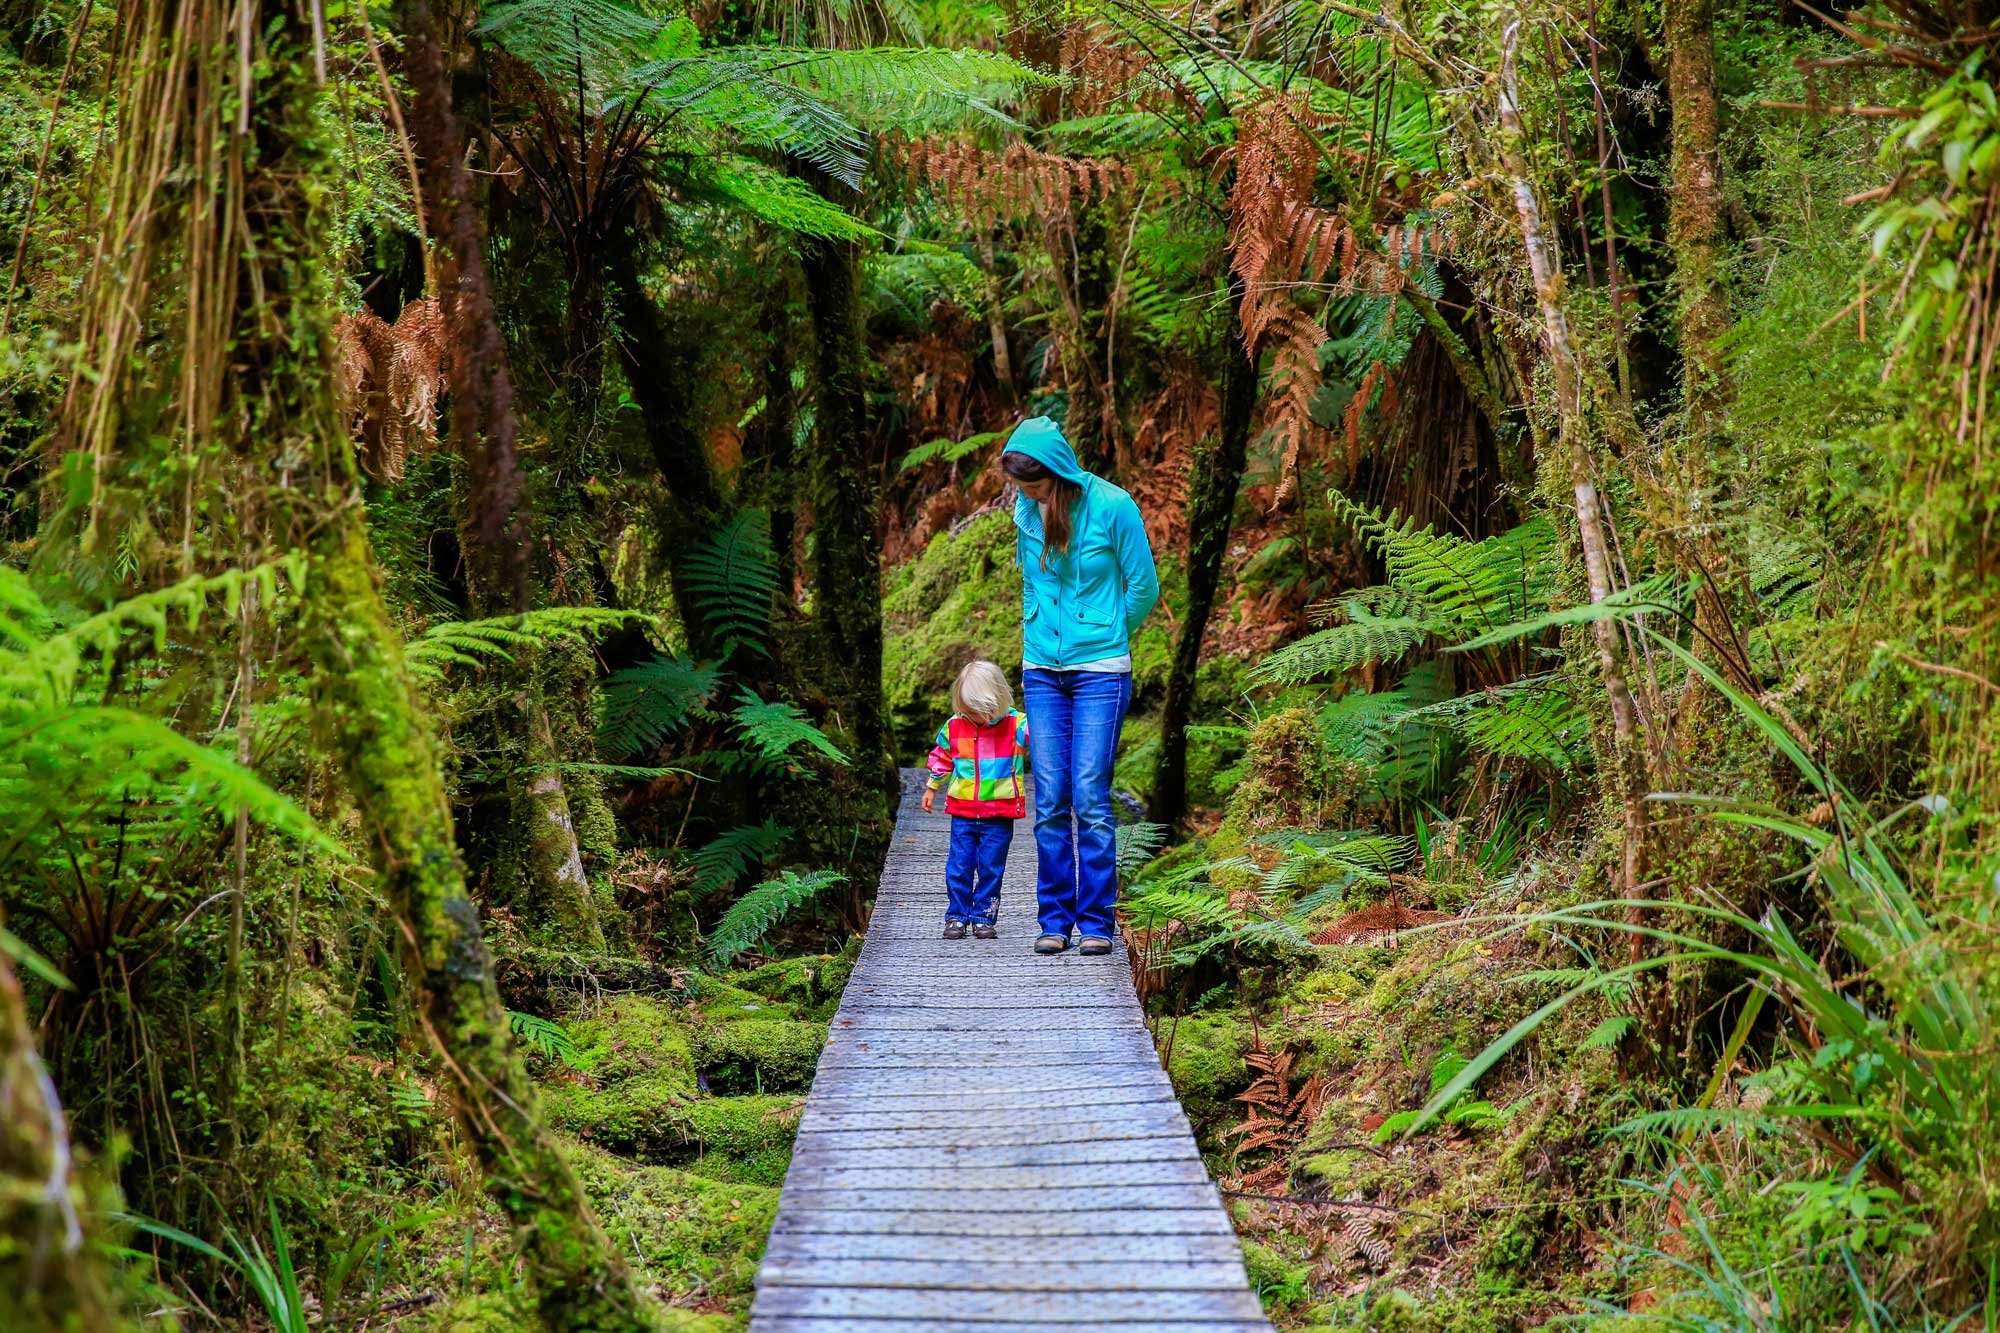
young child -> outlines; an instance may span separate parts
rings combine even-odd
[[[927,762],[931,777],[921,800],[924,812],[932,812],[939,789],[946,791],[946,809],[952,817],[950,849],[946,869],[948,900],[943,937],[949,940],[963,939],[969,930],[976,939],[994,939],[997,901],[1016,820],[1025,816],[1025,785],[1029,737],[1027,717],[1013,707],[1012,691],[1004,673],[991,661],[973,660],[959,673],[952,691],[954,714],[939,730]]]

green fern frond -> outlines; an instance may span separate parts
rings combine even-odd
[[[1371,767],[1382,762],[1396,728],[1412,706],[1411,697],[1399,690],[1376,693],[1354,693],[1345,695],[1320,709],[1316,717],[1326,749],[1334,756]]]
[[[1123,906],[1133,922],[1141,928],[1156,929],[1173,922],[1210,929],[1220,929],[1236,924],[1242,917],[1231,905],[1227,895],[1213,891],[1156,888],[1129,894]]]
[[[917,446],[905,454],[898,470],[909,471],[933,461],[955,462],[1002,439],[1004,432],[985,432],[970,436],[961,441],[941,439]]]
[[[685,53],[647,62],[632,69],[624,82],[625,97],[642,99],[648,112],[688,129],[702,124],[735,143],[772,149],[810,163],[849,186],[858,187],[867,164],[868,140],[852,118],[795,81],[783,77],[784,69],[769,57],[774,47],[716,48],[696,53],[689,44]]]
[[[657,657],[646,663],[613,673],[601,684],[598,741],[605,754],[626,756],[652,749],[702,711],[721,685],[722,668],[716,664],[697,664],[683,656]]]
[[[574,1068],[578,1067],[578,1051],[568,1032],[561,1024],[527,1013],[509,1010],[507,1014],[511,1030],[523,1043],[547,1057]]]
[[[745,688],[739,695],[741,701],[731,715],[743,740],[753,754],[766,764],[779,765],[792,757],[801,745],[838,764],[846,765],[849,759],[825,733],[808,721],[796,705],[786,701],[767,702]]]
[[[434,626],[405,646],[405,660],[413,675],[431,682],[442,678],[447,668],[454,665],[479,666],[513,662],[517,652],[562,642],[587,643],[643,617],[634,611],[593,607],[551,607],[520,614],[466,622],[446,622]]]
[[[589,86],[601,92],[621,82],[627,69],[646,56],[666,25],[612,0],[499,0],[487,5],[473,32],[534,68],[543,78],[566,86],[574,84],[579,71]]]
[[[1521,618],[1533,607],[1545,605],[1554,541],[1553,525],[1539,517],[1479,542],[1417,528],[1415,522],[1362,505],[1335,490],[1328,498],[1335,513],[1384,558],[1390,585],[1414,598],[1422,608],[1421,616],[1434,634],[1460,640]]]
[[[1394,663],[1424,642],[1431,632],[1426,620],[1408,616],[1377,617],[1358,601],[1350,600],[1345,607],[1347,622],[1317,632],[1284,647],[1257,664],[1250,676],[1258,683],[1289,685],[1302,684],[1326,675],[1343,672],[1368,663]]]
[[[1115,864],[1121,878],[1129,878],[1155,857],[1166,842],[1171,830],[1166,824],[1136,822],[1117,826],[1115,833]]]
[[[1536,762],[1559,771],[1570,770],[1589,758],[1590,721],[1584,706],[1558,677],[1547,675],[1516,682],[1480,696],[1481,702],[1459,721],[1459,730],[1474,747],[1493,755]]]
[[[762,860],[779,847],[792,830],[767,819],[763,824],[742,827],[725,832],[692,854],[689,860],[694,873],[689,890],[698,899],[741,879],[751,864]]]
[[[768,656],[767,643],[778,583],[770,542],[769,516],[762,510],[746,509],[739,512],[687,555],[682,566],[691,596],[720,643],[725,657],[741,646]]]
[[[837,241],[857,241],[878,238],[881,234],[837,204],[826,199],[798,177],[788,175],[748,158],[733,157],[719,165],[711,181],[718,194],[765,222],[795,234]]]
[[[718,968],[725,967],[739,954],[761,942],[770,931],[794,911],[830,887],[847,881],[844,875],[829,869],[814,870],[803,875],[787,868],[776,879],[766,880],[751,889],[729,907],[706,942],[711,962]]]
[[[1056,85],[1058,79],[1000,53],[969,48],[953,49],[934,47],[853,49],[773,47],[740,49],[739,58],[755,59],[772,79],[784,81],[831,104],[878,133],[896,130],[916,134],[980,121],[1012,128],[1016,123],[999,109],[1027,93]]]

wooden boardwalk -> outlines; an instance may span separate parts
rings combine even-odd
[[[948,817],[919,809],[920,771],[904,773],[904,798],[867,938],[820,1059],[752,1306],[751,1333],[924,1333],[955,1328],[991,1333],[1104,1326],[1189,1333],[1266,1333],[1268,1325],[1248,1284],[1236,1238],[1144,1026],[1122,947],[1106,958],[1036,957],[1032,823],[1019,823],[1001,901],[998,940],[941,940]]]

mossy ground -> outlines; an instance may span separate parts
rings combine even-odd
[[[559,1016],[560,1038],[545,1038],[534,1057],[545,1119],[558,1132],[605,1231],[659,1305],[655,1315],[664,1333],[727,1333],[742,1326],[812,1071],[826,1031],[825,1018],[851,965],[842,954],[788,959],[724,977],[686,976],[677,990],[572,998],[570,1011]],[[507,1226],[479,1192],[455,1185],[444,1204],[412,1209],[420,1225],[384,1245],[387,1271],[406,1280],[384,1286],[384,1297],[435,1295],[436,1300],[405,1315],[401,1326],[436,1333],[526,1333],[539,1328],[532,1301],[518,1284]]]

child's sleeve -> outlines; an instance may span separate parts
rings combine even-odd
[[[954,761],[949,742],[948,725],[939,729],[934,739],[934,744],[927,758],[927,767],[931,775],[926,784],[933,789],[941,789],[946,785],[953,771]]]
[[[1018,715],[1015,743],[1016,749],[1024,756],[1030,754],[1030,733],[1027,715],[1023,712]]]

